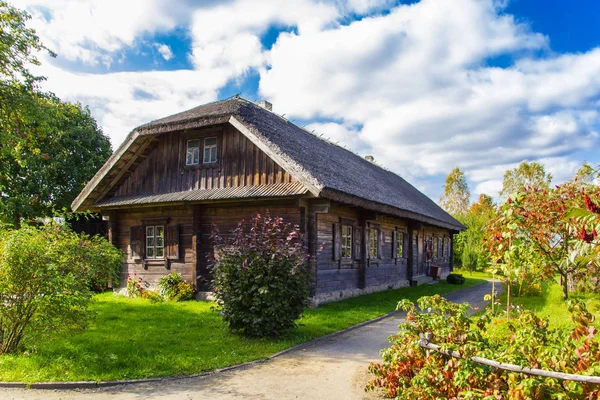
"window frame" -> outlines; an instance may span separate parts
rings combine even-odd
[[[145,241],[144,245],[145,247],[145,258],[148,260],[158,260],[165,259],[165,233],[166,233],[164,224],[150,225],[144,225]],[[162,229],[162,236],[156,236],[157,228]],[[157,237],[162,239],[162,246],[157,246]],[[148,241],[149,237],[153,239],[153,245],[151,246],[148,245]],[[158,256],[157,248],[162,250],[162,255]],[[153,232],[151,237],[148,233],[151,228]],[[150,247],[152,250],[152,256],[149,256],[149,251]]]
[[[405,258],[404,257],[404,244],[405,234],[404,230],[396,229],[396,240],[395,247],[396,253],[394,254],[394,258],[399,259]]]
[[[200,165],[200,156],[199,158],[200,150],[200,144],[201,140],[200,138],[196,138],[194,139],[188,139],[186,142],[185,163],[186,166],[196,166]],[[195,149],[198,153],[198,161],[194,163],[194,157],[192,152],[192,158],[191,163],[188,163],[188,157],[190,150],[190,142],[194,142],[195,141],[199,142],[198,143],[197,147],[192,147],[192,149]]]
[[[203,155],[202,164],[214,164],[218,162],[218,138],[215,136],[211,136],[209,137],[205,137],[203,140]],[[210,155],[212,156],[212,151],[214,148],[214,160],[210,159],[207,162],[206,157],[206,152],[207,148],[211,150],[209,154]],[[210,146],[209,148],[206,144],[207,140],[214,140],[214,144],[208,145]]]
[[[370,226],[368,229],[368,238],[369,242],[368,251],[368,255],[370,260],[375,260],[379,258],[379,244],[380,228],[376,226]],[[374,256],[373,253],[373,243],[374,245]]]
[[[353,258],[354,248],[353,250],[354,244],[354,226],[350,224],[341,222],[341,226],[340,249],[340,258],[346,260]],[[349,235],[347,234],[349,231]]]

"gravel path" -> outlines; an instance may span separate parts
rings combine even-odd
[[[363,388],[368,379],[367,367],[370,361],[379,361],[379,351],[388,346],[387,338],[396,332],[398,324],[403,321],[404,314],[398,313],[379,321],[309,345],[303,348],[287,353],[268,362],[253,364],[246,367],[202,377],[165,381],[151,384],[138,384],[91,390],[73,390],[67,391],[45,390],[0,389],[0,399],[55,400],[80,399],[103,400],[123,399],[127,400],[152,399],[362,399],[376,398],[374,394],[365,394]],[[482,296],[491,292],[491,282],[448,293],[445,297],[455,302],[466,302],[479,307],[486,306]]]

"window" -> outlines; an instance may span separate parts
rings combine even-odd
[[[342,225],[341,241],[341,258],[352,258],[352,250],[353,242],[352,238],[353,228],[351,225]]]
[[[433,239],[433,258],[437,258],[438,254],[438,242],[439,238],[435,237]]]
[[[449,258],[450,238],[445,238],[444,241],[444,254],[446,258]]]
[[[379,245],[378,240],[378,229],[376,228],[370,228],[369,231],[369,257],[372,258],[378,258],[378,249]]]
[[[146,258],[151,259],[158,259],[164,257],[164,226],[146,226]]]
[[[404,232],[398,231],[397,230],[396,237],[396,258],[402,258],[403,256],[403,250],[404,236]]]
[[[190,140],[187,142],[186,165],[195,165],[199,164],[199,151],[200,141],[198,140]]]
[[[431,260],[433,253],[433,241],[432,237],[428,236],[426,237],[425,238],[425,249],[426,259],[427,261]]]
[[[204,139],[204,154],[203,163],[215,163],[217,160],[217,138],[212,137],[214,138],[208,138]]]

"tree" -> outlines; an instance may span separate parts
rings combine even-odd
[[[14,125],[7,130],[0,120],[0,134],[7,143],[0,151],[0,164],[4,167],[0,171],[0,218],[6,222],[11,222],[18,228],[21,219],[30,220],[34,218],[51,216],[55,211],[67,208],[81,190],[86,181],[90,179],[109,157],[111,150],[109,139],[99,129],[89,110],[80,105],[62,102],[52,94],[32,93],[23,92],[14,99],[16,104],[12,110],[19,115],[10,116]]]
[[[470,271],[484,269],[490,264],[489,253],[483,243],[485,237],[487,232],[487,225],[496,212],[496,207],[491,197],[485,194],[480,194],[477,202],[473,202],[465,214],[458,216],[459,221],[468,229],[455,236],[455,244],[453,247],[453,257],[455,262]]]
[[[56,55],[46,48],[39,39],[34,30],[26,27],[26,22],[31,18],[29,14],[10,5],[5,0],[0,0],[0,78],[2,85],[19,82],[26,84],[27,88],[32,88],[35,83],[43,78],[32,75],[28,68],[29,65],[41,65],[36,55],[42,51],[48,51],[52,57]]]
[[[466,181],[465,174],[457,167],[450,172],[445,181],[444,188],[444,192],[439,201],[442,207],[449,213],[454,216],[465,215],[468,209],[470,201],[470,192]]]
[[[597,178],[597,173],[595,169],[588,163],[584,162],[577,171],[573,181],[580,183],[583,186],[587,185],[594,184]]]
[[[476,202],[472,203],[469,209],[469,214],[476,216],[480,216],[489,218],[495,214],[496,206],[494,203],[493,199],[491,196],[481,193]]]
[[[563,298],[567,300],[569,293],[569,282],[578,270],[578,265],[569,257],[579,233],[570,226],[569,220],[572,208],[584,208],[584,199],[581,195],[580,187],[572,182],[567,182],[562,185],[549,189],[528,188],[517,194],[511,194],[502,208],[502,212],[490,223],[489,244],[489,250],[501,264],[511,264],[511,260],[524,252],[523,247],[532,246],[536,254],[535,261],[541,264],[545,277],[551,277],[556,274],[560,276],[563,289]],[[597,196],[599,188],[595,187],[593,195]],[[507,269],[516,269],[515,265],[508,265]]]
[[[546,173],[544,165],[534,161],[532,162],[523,161],[518,167],[505,172],[503,180],[503,187],[500,194],[503,199],[507,199],[510,194],[519,192],[526,188],[537,189],[548,189],[552,180],[552,175]]]
[[[110,141],[98,127],[89,110],[81,105],[63,102],[52,94],[40,91],[37,83],[44,78],[33,76],[27,68],[31,64],[40,64],[35,54],[42,50],[46,50],[33,30],[26,28],[25,23],[30,18],[28,14],[15,8],[0,0],[0,166],[0,220],[19,226],[23,218],[29,220],[34,218],[52,216],[54,211],[67,208],[83,186],[103,164],[111,154]]]
[[[51,333],[62,332],[85,327],[91,314],[87,307],[92,297],[94,288],[118,281],[118,272],[122,258],[122,253],[103,238],[75,234],[69,229],[57,225],[38,228],[27,226],[17,230],[6,230],[0,233],[0,354],[16,352],[25,345],[30,344],[41,336]]]

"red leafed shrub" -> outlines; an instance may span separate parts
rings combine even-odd
[[[279,217],[272,217],[267,213],[266,215],[256,214],[248,224],[242,221],[229,237],[223,237],[215,227],[214,237],[217,259],[213,269],[213,289],[221,309],[221,313],[231,330],[249,336],[276,336],[293,327],[307,305],[310,286],[310,279],[306,251],[302,243],[299,227],[286,223]]]
[[[383,362],[371,364],[369,368],[374,377],[365,390],[382,388],[388,397],[399,399],[544,399],[548,398],[565,399],[596,399],[600,394],[600,387],[596,385],[516,373],[483,365],[469,360],[475,356],[531,368],[585,375],[600,375],[600,347],[593,324],[594,316],[588,312],[583,303],[572,302],[569,307],[575,326],[570,335],[566,332],[549,328],[547,320],[538,317],[528,311],[513,310],[514,319],[507,322],[503,319],[497,319],[489,308],[481,317],[469,318],[467,304],[454,304],[437,295],[418,299],[419,308],[428,312],[419,312],[416,305],[406,300],[399,303],[399,307],[407,312],[406,322],[400,325],[400,332],[390,339],[392,346],[382,351]],[[458,352],[461,358],[422,348],[419,343],[426,332],[432,343],[438,344],[443,352]],[[500,321],[508,326],[508,333],[500,338],[491,338],[488,334],[490,327]]]

